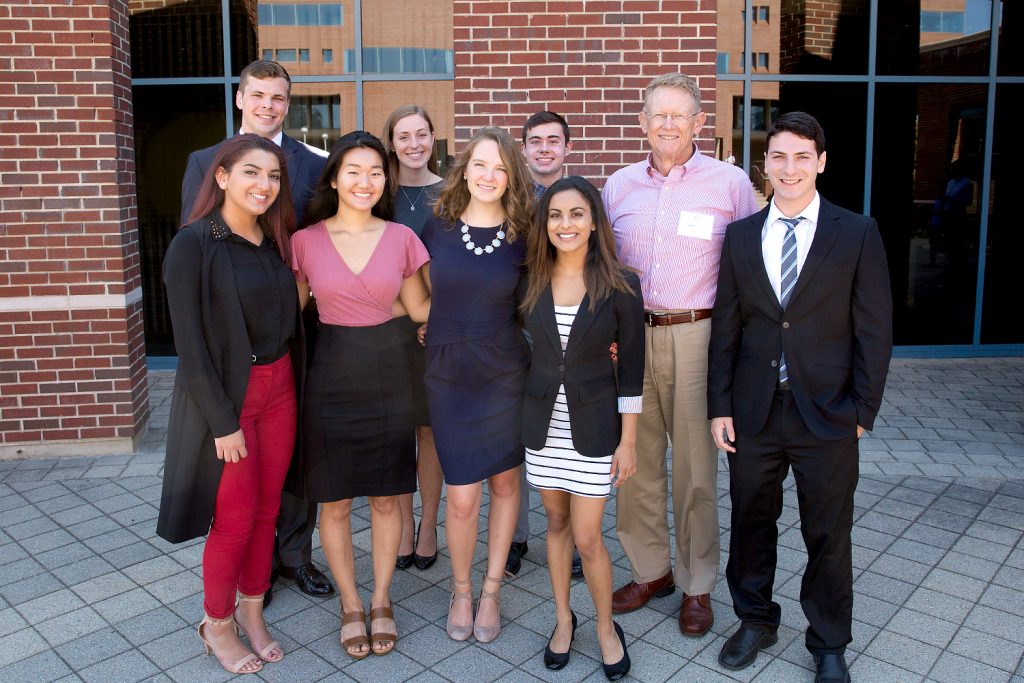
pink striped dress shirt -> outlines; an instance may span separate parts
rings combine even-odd
[[[695,147],[694,153],[686,163],[673,167],[667,177],[652,166],[650,156],[645,160],[620,169],[609,177],[602,192],[604,206],[612,224],[620,261],[639,270],[645,307],[653,311],[681,309],[709,309],[714,305],[722,244],[728,224],[747,217],[758,210],[751,183],[741,168],[703,155]]]

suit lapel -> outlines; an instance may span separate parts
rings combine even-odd
[[[762,291],[762,295],[768,300],[781,312],[781,306],[769,279],[763,255],[761,234],[770,208],[770,204],[750,217],[739,226],[744,229],[740,239],[748,261],[748,266],[753,277]]]
[[[535,310],[536,314],[540,317],[542,325],[548,338],[550,344],[561,354],[562,349],[555,316],[552,291],[549,284],[540,295]]]
[[[603,307],[607,304],[610,297],[603,299],[597,303],[593,312],[590,311],[590,301],[589,294],[586,293],[580,304],[575,318],[571,327],[566,349],[566,357],[570,357],[580,346],[580,342],[585,336],[589,328]]]
[[[789,303],[792,305],[794,301],[806,287],[825,258],[831,250],[841,230],[838,212],[834,211],[834,206],[822,198],[820,202],[819,216],[810,250],[800,271]]]

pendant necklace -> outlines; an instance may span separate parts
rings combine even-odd
[[[416,204],[420,199],[427,186],[422,186],[419,192],[414,200],[410,200],[408,195],[405,190],[404,186],[399,186],[399,188],[405,198],[410,204],[410,211],[416,211]]]
[[[504,222],[499,226],[494,239],[487,246],[480,247],[476,245],[469,234],[470,228],[469,224],[464,223],[461,229],[462,239],[467,250],[472,252],[476,255],[480,255],[484,253],[492,253],[496,249],[500,247],[505,236],[504,226]]]

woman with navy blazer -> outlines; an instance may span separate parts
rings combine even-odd
[[[596,629],[606,676],[612,681],[624,677],[631,667],[621,628],[611,620],[611,563],[601,535],[604,507],[609,491],[634,474],[636,466],[635,437],[642,396],[644,368],[643,306],[638,276],[617,261],[612,231],[597,190],[582,177],[569,177],[552,184],[540,201],[528,245],[527,272],[520,285],[520,309],[525,327],[533,338],[533,351],[524,400],[522,435],[526,450],[527,481],[539,490],[548,518],[547,551],[557,622],[544,655],[545,666],[556,671],[566,666],[578,618],[568,607],[573,544],[580,550],[586,581],[596,608]],[[608,349],[617,343],[617,364]]]

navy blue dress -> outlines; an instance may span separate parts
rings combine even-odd
[[[520,435],[521,408],[530,351],[515,318],[515,293],[525,259],[525,239],[521,237],[511,244],[505,241],[490,253],[476,254],[466,248],[460,222],[453,225],[432,216],[425,224],[421,238],[431,255],[430,272],[432,299],[426,341],[426,365],[425,380],[431,424],[446,484],[459,485],[475,483],[524,463],[524,450]],[[469,234],[475,245],[490,245],[499,228],[472,228]]]

